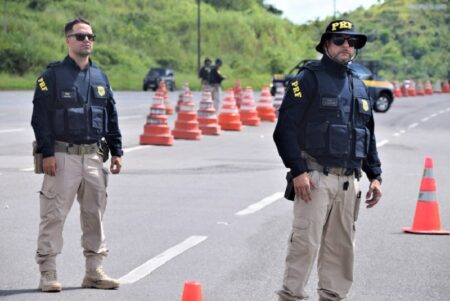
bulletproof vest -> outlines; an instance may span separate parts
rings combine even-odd
[[[307,64],[304,68],[312,71],[316,77],[318,88],[315,98],[311,100],[305,122],[304,147],[307,153],[316,158],[321,158],[321,163],[324,164],[336,165],[337,159],[343,159],[347,160],[362,159],[366,157],[369,150],[370,132],[366,126],[371,117],[372,111],[372,107],[363,82],[359,79],[350,74],[339,80],[326,72],[325,68],[320,62]]]
[[[69,142],[84,141],[98,141],[108,132],[107,103],[110,96],[106,80],[101,71],[95,65],[91,65],[87,71],[88,80],[81,82],[77,82],[77,77],[79,72],[71,70],[66,64],[61,64],[53,66],[55,74],[55,95],[53,128],[55,135],[55,139]]]

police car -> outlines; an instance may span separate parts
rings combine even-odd
[[[394,89],[393,85],[388,81],[376,76],[366,67],[359,63],[353,62],[349,66],[360,79],[364,81],[365,85],[368,87],[369,95],[373,101],[373,109],[377,112],[387,112],[393,103],[394,97],[393,91]],[[315,60],[304,60],[299,63],[286,74],[274,74],[272,79],[271,90],[271,94],[275,96],[276,87],[280,85],[286,87],[290,80],[297,74],[301,67],[310,62]]]

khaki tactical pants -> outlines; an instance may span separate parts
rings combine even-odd
[[[81,241],[86,259],[86,269],[91,270],[101,265],[102,259],[108,252],[106,245],[102,222],[103,216],[107,202],[106,191],[108,172],[103,166],[102,158],[97,153],[81,155],[76,155],[57,152],[55,156],[57,164],[56,176],[45,175],[40,195],[40,223],[36,259],[41,271],[56,270],[56,255],[62,252],[63,240],[62,236],[64,223],[76,196],[80,206],[80,217],[82,233]]]
[[[212,92],[212,98],[214,103],[214,107],[216,111],[216,113],[219,113],[221,108],[221,88],[220,84],[211,84]]]
[[[318,253],[318,271],[319,277],[318,290],[321,300],[341,300],[346,297],[353,280],[354,240],[355,222],[357,218],[360,201],[357,197],[359,190],[359,184],[354,175],[349,176],[329,174],[325,175],[317,170],[308,173],[316,187],[311,190],[312,201],[306,202],[296,196],[294,203],[294,212],[293,231],[289,239],[284,278],[282,290],[278,292],[280,301],[292,301],[303,300],[309,297],[304,290],[307,283],[317,255]],[[344,190],[344,182],[348,182],[348,189]]]

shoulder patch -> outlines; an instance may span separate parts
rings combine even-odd
[[[298,98],[302,98],[302,93],[300,89],[299,81],[297,80],[295,80],[291,82],[291,86],[294,97]]]
[[[43,77],[40,77],[37,81],[38,85],[42,92],[43,91],[48,91],[48,89],[44,80]]]

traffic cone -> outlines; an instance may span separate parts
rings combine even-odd
[[[398,81],[394,81],[394,96],[397,97],[401,97],[402,95],[402,91],[400,89]]]
[[[193,281],[186,281],[184,285],[183,293],[182,297],[182,301],[201,301],[203,300],[202,295],[201,285],[199,282]]]
[[[434,93],[441,93],[442,91],[441,82],[440,80],[436,80],[433,90]]]
[[[423,87],[422,80],[418,80],[417,88],[416,90],[416,94],[420,96],[424,96],[425,94],[424,88]]]
[[[400,88],[402,95],[402,96],[407,97],[408,95],[408,90],[404,82],[403,83]]]
[[[450,234],[450,231],[445,230],[441,230],[439,206],[436,194],[436,184],[433,175],[433,161],[431,157],[427,157],[425,160],[425,166],[423,175],[421,181],[420,190],[417,203],[413,224],[411,228],[406,227],[402,228],[403,232],[419,234],[441,234],[446,235]]]
[[[179,105],[179,111],[175,123],[175,127],[172,132],[175,139],[198,140],[201,138],[201,132],[199,128],[199,123],[197,118],[197,114],[194,108],[194,104],[192,100],[192,94],[190,90],[186,90]]]
[[[167,115],[172,115],[174,112],[174,110],[170,102],[169,97],[168,98],[169,93],[167,89],[164,81],[160,81],[159,84],[158,90],[155,92],[157,93],[159,92],[163,98],[166,112]]]
[[[258,112],[257,112],[255,103],[254,102],[253,91],[251,87],[247,86],[245,89],[243,97],[242,104],[239,111],[241,122],[245,125],[256,126],[260,125],[261,120],[258,116]]]
[[[219,116],[219,124],[223,130],[240,131],[241,129],[242,123],[240,119],[240,115],[235,101],[233,89],[227,89],[225,96]]]
[[[442,86],[442,93],[450,93],[450,88],[448,80],[444,80]]]
[[[202,99],[199,105],[199,108],[197,112],[198,116],[199,127],[203,135],[219,135],[221,130],[216,113],[209,89],[205,89],[202,94]]]
[[[167,117],[165,111],[164,101],[162,97],[155,94],[152,105],[150,109],[150,113],[147,117],[147,121],[144,127],[144,133],[140,137],[140,145],[164,145],[169,146],[173,144],[173,136],[169,127],[167,124]]]
[[[426,80],[425,87],[425,94],[428,95],[432,95],[433,93],[433,88],[432,88],[430,80]]]
[[[416,92],[415,83],[412,79],[410,82],[410,85],[408,89],[408,96],[417,96]]]
[[[275,109],[276,115],[278,118],[278,111],[280,106],[281,106],[283,98],[284,98],[285,91],[285,87],[281,85],[277,85],[273,104]]]
[[[241,83],[238,79],[235,83],[234,88],[234,93],[237,107],[239,108],[241,107],[242,97],[243,97],[242,92],[242,88]]]
[[[274,122],[276,119],[275,111],[273,105],[272,97],[270,93],[270,90],[268,85],[264,85],[262,89],[262,91],[260,95],[260,99],[257,105],[257,108],[258,116],[262,119],[260,120]]]

